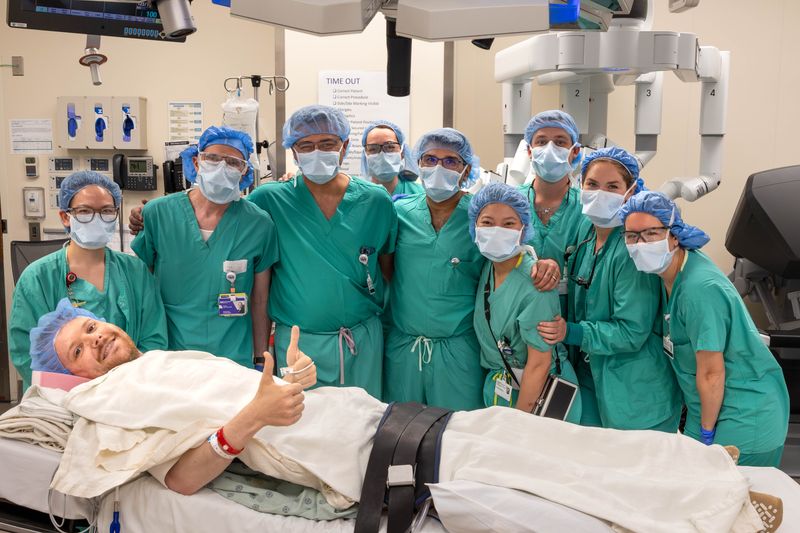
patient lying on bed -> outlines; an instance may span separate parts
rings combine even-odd
[[[70,391],[62,405],[78,416],[52,487],[66,494],[93,498],[147,471],[175,491],[191,495],[222,472],[234,454],[249,467],[272,477],[315,488],[336,508],[347,508],[358,500],[374,434],[386,406],[358,388],[324,388],[301,392],[316,381],[310,359],[296,348],[300,331],[293,330],[291,351],[295,373],[286,382],[272,377],[269,356],[264,374],[203,352],[150,351],[142,357],[122,330],[89,316],[69,317],[68,309],[60,309],[65,318],[58,327],[39,331],[33,346],[51,345],[64,368],[94,379]],[[439,482],[463,479],[525,491],[568,506],[634,531],[759,531],[764,527],[748,499],[748,484],[725,451],[719,446],[705,446],[681,435],[647,431],[622,431],[582,427],[499,407],[453,414],[442,437]]]

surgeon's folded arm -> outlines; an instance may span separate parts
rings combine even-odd
[[[254,435],[264,426],[290,426],[300,419],[304,406],[303,401],[302,384],[296,383],[279,385],[272,378],[273,367],[272,358],[267,358],[259,387],[254,397],[239,413],[223,426],[225,438],[232,447],[240,450],[245,448]],[[184,453],[166,475],[165,483],[168,488],[181,494],[192,495],[222,473],[232,460],[225,459],[215,451],[208,441]]]

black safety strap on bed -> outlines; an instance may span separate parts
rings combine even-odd
[[[413,403],[396,403],[389,406],[385,417],[376,434],[363,485],[354,533],[372,533],[379,530],[384,501],[389,501],[388,533],[405,533],[411,526],[417,501],[421,495],[426,499],[429,493],[425,484],[438,481],[438,454],[440,437],[452,411]]]

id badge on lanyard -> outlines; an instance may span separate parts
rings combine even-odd
[[[218,295],[218,315],[224,317],[238,317],[247,315],[248,311],[248,297],[246,293],[236,291],[235,285],[237,274],[243,273],[247,271],[247,259],[233,261],[223,261],[223,271],[227,280],[230,284],[230,289],[229,293],[223,293]]]
[[[666,331],[663,337],[663,348],[665,353],[670,359],[674,359],[674,347],[670,337],[670,332],[669,323],[670,317],[669,313],[664,315],[664,320],[666,324]]]
[[[501,376],[498,377],[495,382],[495,390],[494,392],[496,396],[508,402],[511,402],[512,392],[513,389],[506,372],[504,371]]]

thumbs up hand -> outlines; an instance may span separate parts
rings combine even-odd
[[[287,363],[293,372],[283,377],[287,382],[300,384],[305,389],[315,385],[317,380],[317,372],[313,360],[301,351],[299,347],[300,330],[298,326],[292,326],[291,333],[290,343],[287,350]]]

